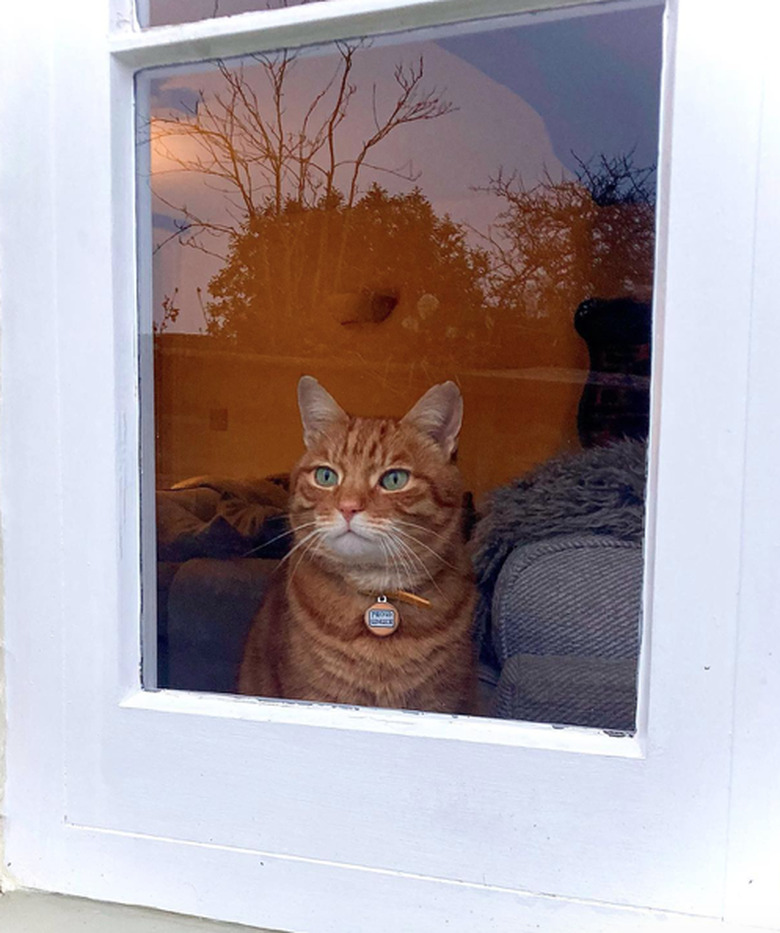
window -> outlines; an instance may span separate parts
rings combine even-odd
[[[157,567],[157,686],[480,714],[634,731],[641,594],[649,391],[662,6],[563,17],[542,24],[513,16],[144,71],[137,77],[142,286],[153,322]],[[303,450],[295,384],[314,375],[351,414],[404,414],[433,384],[450,385],[454,394],[432,404],[466,406],[440,458],[393,432],[368,462],[310,442],[305,468],[289,474]],[[327,605],[337,645],[325,647],[312,598]],[[398,490],[380,487],[394,457],[404,458]],[[455,471],[446,461],[454,445],[465,492],[445,493]],[[469,549],[477,572],[476,633],[469,639],[472,617]],[[316,483],[318,458],[329,457],[329,490]],[[337,510],[344,495],[357,509],[350,520]],[[363,626],[371,611],[387,628]],[[274,622],[270,606],[290,607]]]
[[[255,10],[267,10],[283,8],[306,2],[322,2],[322,0],[205,0],[182,2],[182,0],[146,0],[138,5],[137,14],[141,26],[156,26],[191,22],[221,16],[229,16]]]
[[[184,690],[142,689],[139,628],[143,610],[139,555],[153,555],[152,524],[139,522],[139,501],[153,502],[155,478],[137,452],[155,446],[138,388],[154,379],[152,315],[138,326],[136,260],[144,261],[144,229],[136,249],[134,80],[139,72],[419,28],[440,27],[493,14],[567,19],[589,11],[554,3],[326,2],[145,30],[130,27],[127,9],[112,7],[108,38],[104,0],[85,0],[77,16],[63,3],[23,8],[0,34],[7,80],[0,82],[0,121],[12,141],[0,175],[3,324],[3,493],[8,730],[5,872],[25,885],[292,930],[507,929],[538,925],[554,931],[639,928],[666,921],[679,929],[777,925],[779,862],[776,783],[777,709],[776,555],[780,510],[773,475],[777,452],[776,295],[778,83],[768,15],[756,0],[739,7],[680,0],[665,11],[649,479],[643,638],[635,735],[536,723],[249,699]],[[144,612],[146,652],[156,644],[155,613]],[[216,406],[207,430],[225,435],[223,406]]]

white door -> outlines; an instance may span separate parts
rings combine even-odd
[[[779,286],[772,242],[780,233],[776,165],[780,155],[778,69],[769,44],[775,11],[759,1],[679,0],[668,5],[664,64],[655,306],[656,334],[644,622],[637,735],[521,723],[288,703],[141,689],[140,493],[138,355],[152,335],[136,323],[134,76],[137,69],[494,15],[572,6],[563,0],[325,2],[149,30],[136,29],[127,9],[109,10],[105,0],[19,5],[2,29],[2,155],[3,481],[8,748],[5,877],[22,885],[297,931],[641,930],[671,920],[679,930],[780,923],[780,832],[777,787],[777,631],[778,588],[773,576],[780,502],[770,476],[778,450],[777,378],[772,353],[780,344],[772,300]]]

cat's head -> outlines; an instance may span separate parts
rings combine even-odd
[[[454,459],[464,406],[459,388],[451,381],[430,388],[402,419],[350,417],[315,379],[305,375],[299,382],[298,395],[306,451],[293,472],[291,483],[291,516],[299,549],[336,566],[384,570],[401,585],[410,585],[430,574],[441,554],[460,533],[461,480]]]

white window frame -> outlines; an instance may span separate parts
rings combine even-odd
[[[670,0],[663,91],[646,590],[637,736],[613,737],[589,730],[140,690],[138,350],[150,337],[148,324],[137,325],[132,72],[138,68],[526,10],[553,17],[572,0],[343,0],[145,31],[134,29],[129,8],[102,0],[42,1],[17,7],[0,32],[0,297],[2,312],[2,487],[8,729],[4,880],[10,883],[291,930],[330,931],[547,931],[645,930],[672,921],[679,930],[780,928],[780,811],[776,759],[780,743],[779,610],[780,496],[775,476],[780,443],[776,245],[780,240],[780,66],[772,49],[778,13],[762,0]],[[644,6],[644,0],[591,0],[592,8]],[[379,767],[390,783],[376,794],[372,782]]]

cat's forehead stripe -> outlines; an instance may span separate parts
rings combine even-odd
[[[378,454],[382,444],[386,440],[391,428],[396,426],[394,422],[388,419],[382,419],[353,417],[349,419],[338,453],[348,460],[367,457],[372,458]]]

